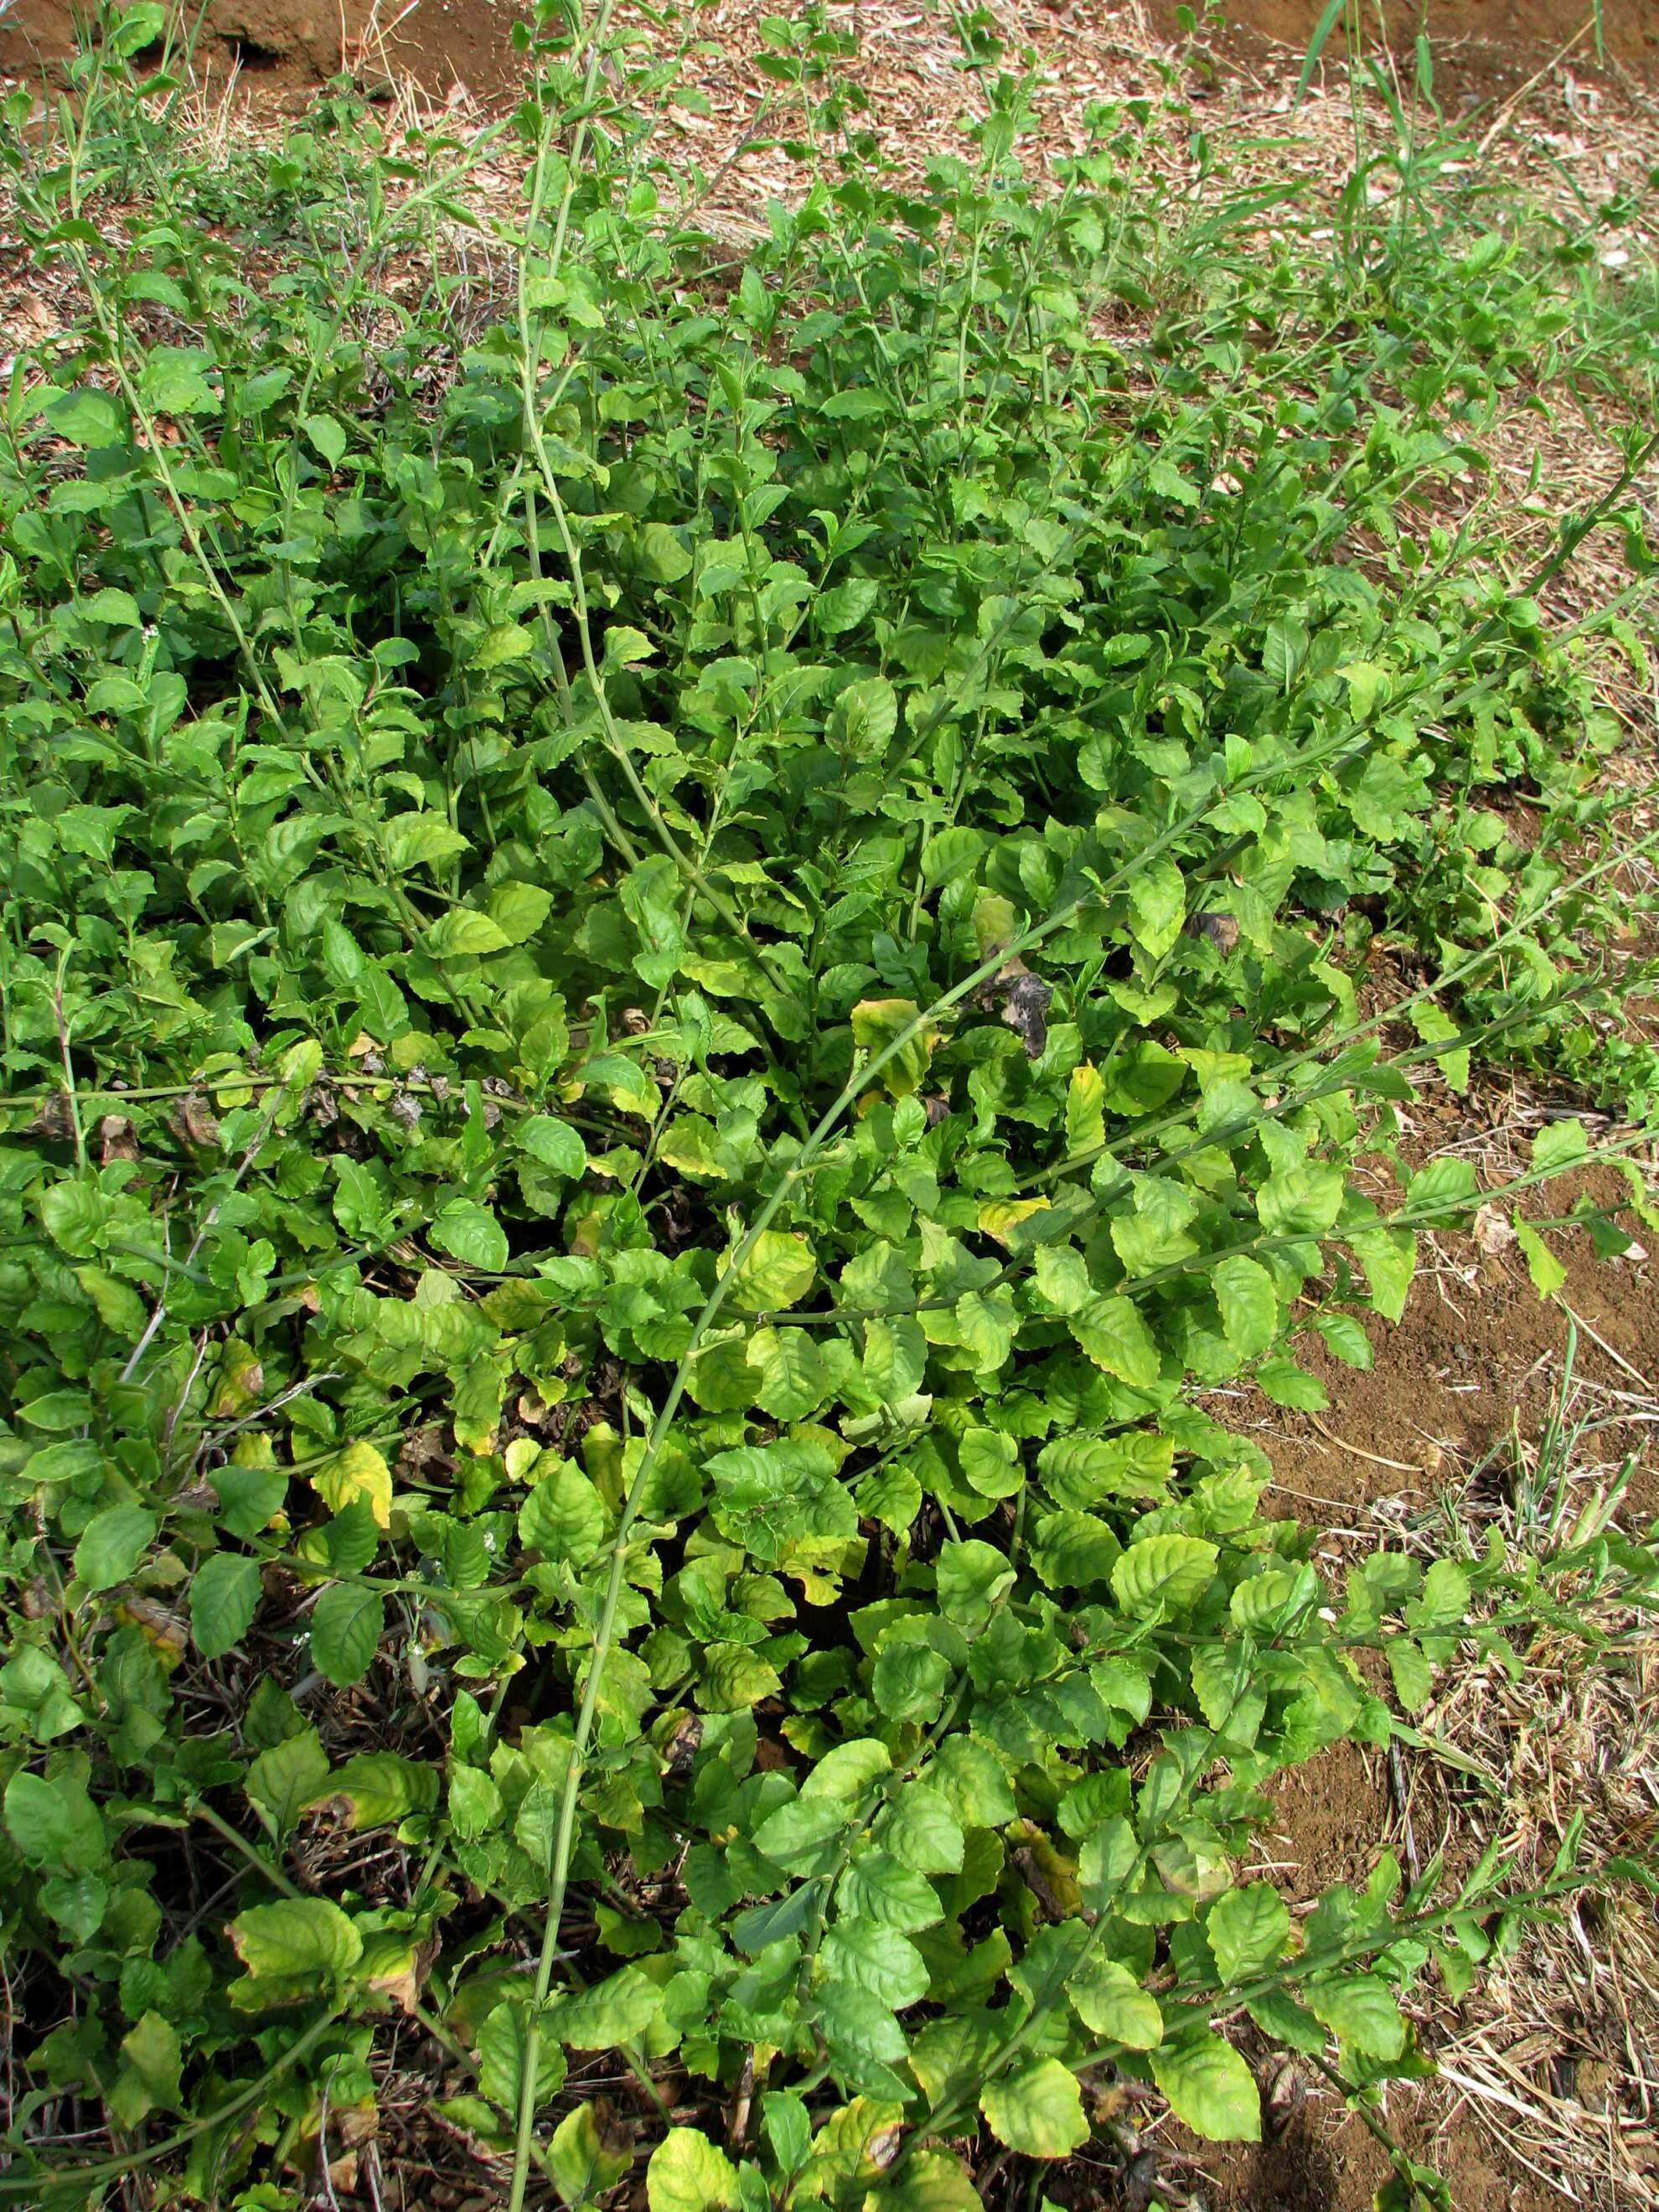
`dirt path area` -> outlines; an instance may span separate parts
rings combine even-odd
[[[1659,1416],[1659,1312],[1651,1260],[1639,1244],[1618,1261],[1597,1261],[1584,1235],[1556,1238],[1569,1278],[1553,1301],[1538,1298],[1517,1249],[1495,1222],[1480,1233],[1425,1239],[1420,1276],[1401,1324],[1373,1331],[1375,1366],[1359,1373],[1308,1351],[1332,1403],[1316,1416],[1242,1400],[1232,1415],[1268,1449],[1281,1508],[1320,1530],[1320,1565],[1337,1582],[1349,1558],[1425,1541],[1443,1547],[1454,1527],[1477,1547],[1490,1524],[1510,1528],[1544,1510],[1581,1513],[1598,1490],[1626,1479],[1619,1519],[1634,1534],[1650,1527],[1659,1504],[1650,1437]],[[1650,1988],[1655,1937],[1650,1905],[1632,1903],[1607,1927],[1566,1923],[1528,1940],[1460,2005],[1426,1988],[1419,2033],[1440,2078],[1389,2090],[1387,2124],[1405,2149],[1445,2175],[1455,2212],[1551,2212],[1565,2204],[1620,2212],[1659,2203],[1659,2152],[1650,2105],[1659,2081],[1659,2006]],[[1293,1869],[1300,1893],[1366,1880],[1385,1844],[1410,1873],[1442,1854],[1448,1880],[1460,1879],[1495,1844],[1518,1871],[1548,1863],[1575,1808],[1631,1847],[1650,1824],[1659,1662],[1650,1646],[1600,1667],[1559,1666],[1539,1646],[1521,1700],[1493,1666],[1444,1680],[1418,1723],[1425,1747],[1384,1753],[1340,1745],[1288,1778],[1252,1874],[1272,1880]],[[1182,2143],[1205,2168],[1208,2212],[1366,2212],[1389,2168],[1367,2131],[1294,2063],[1275,2073],[1269,2061],[1263,2145],[1231,2153]],[[1500,1172],[1503,1131],[1449,1116],[1428,1150],[1480,1154]],[[1571,1454],[1551,1451],[1552,1418],[1581,1435]],[[1594,1196],[1615,1201],[1604,1177]]]

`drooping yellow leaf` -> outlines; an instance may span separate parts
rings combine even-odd
[[[368,1501],[377,1523],[384,1528],[389,1525],[392,1482],[386,1460],[372,1444],[356,1439],[329,1457],[310,1476],[312,1486],[335,1513],[359,1498]]]

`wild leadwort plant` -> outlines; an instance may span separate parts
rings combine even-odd
[[[408,2014],[477,2085],[441,2109],[502,2166],[514,2207],[541,2175],[572,2205],[599,2199],[646,2155],[653,2207],[977,2201],[964,2159],[979,2131],[1036,2161],[1081,2145],[1108,2081],[1149,2081],[1201,2133],[1253,2136],[1260,2104],[1231,2022],[1293,2046],[1357,2095],[1423,2067],[1398,1992],[1427,1966],[1466,1980],[1514,1912],[1491,1865],[1451,1897],[1392,1869],[1295,1917],[1275,1888],[1233,1878],[1274,1775],[1346,1736],[1385,1745],[1463,1636],[1496,1650],[1539,1595],[1504,1560],[1374,1557],[1331,1591],[1304,1529],[1265,1513],[1266,1457],[1204,1409],[1206,1388],[1247,1373],[1280,1404],[1322,1404],[1297,1336],[1364,1364],[1364,1314],[1399,1317],[1420,1231],[1476,1203],[1473,1170],[1431,1162],[1385,1212],[1346,1173],[1422,1079],[1467,1080],[1470,1055],[1577,1022],[1601,988],[1577,945],[1622,858],[1613,846],[1446,882],[1432,926],[1412,932],[1413,867],[1471,790],[1603,739],[1577,665],[1473,564],[1395,560],[1373,519],[1452,460],[1433,365],[1405,410],[1376,398],[1404,342],[1355,331],[1324,270],[1253,268],[1225,214],[1147,183],[1148,116],[1105,111],[1052,191],[1018,166],[1031,87],[963,23],[985,112],[969,151],[902,178],[864,134],[822,22],[769,27],[776,76],[799,104],[804,188],[733,265],[658,144],[675,69],[553,6],[532,27],[511,301],[462,270],[471,148],[387,149],[346,114],[349,157],[246,179],[248,236],[198,246],[191,210],[228,191],[144,136],[146,198],[127,217],[106,198],[137,88],[118,70],[84,78],[57,154],[14,163],[31,247],[82,288],[83,327],[13,385],[3,484],[9,923],[4,957],[7,1606],[4,1893],[29,2081],[0,2192],[67,2202],[143,2159],[209,2202],[285,2205],[371,2112],[386,2014]],[[1429,981],[1377,1010],[1351,957],[1379,927],[1418,945]],[[1550,1571],[1647,1587],[1649,1557],[1601,1528]],[[100,2099],[117,2148],[76,2167],[53,2139],[62,2096]],[[1512,1196],[1584,1158],[1577,1124],[1553,1123]],[[583,2089],[596,2063],[641,2084],[638,2135]],[[1542,1289],[1555,1263],[1534,1218],[1516,1218]],[[1143,303],[1142,335],[1104,335],[1105,304]]]

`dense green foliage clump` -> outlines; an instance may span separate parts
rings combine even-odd
[[[656,2212],[808,2201],[970,2208],[975,2135],[1040,2162],[1085,2143],[1107,2081],[1148,2081],[1201,2133],[1253,2137],[1261,2037],[1305,2051],[1358,2092],[1425,2066],[1396,1997],[1430,1964],[1461,1989],[1522,1902],[1379,1875],[1301,1916],[1236,1870],[1274,1775],[1345,1737],[1388,1744],[1455,1645],[1554,1601],[1506,1557],[1376,1557],[1328,1588],[1309,1529],[1264,1510],[1267,1459],[1202,1401],[1242,1376],[1286,1407],[1325,1403],[1302,1346],[1367,1364],[1366,1315],[1400,1316],[1421,1230],[1474,1205],[1468,1164],[1431,1160],[1383,1207],[1347,1171],[1423,1079],[1462,1085],[1480,1050],[1585,1058],[1601,1031],[1585,963],[1611,878],[1592,767],[1613,740],[1578,657],[1425,510],[1522,355],[1575,343],[1571,302],[1517,242],[1431,228],[1261,257],[1261,198],[1150,183],[1146,112],[1101,111],[1091,147],[1038,191],[1015,161],[1026,92],[968,25],[989,109],[976,155],[897,177],[863,139],[822,29],[774,27],[776,73],[805,89],[814,180],[726,261],[652,136],[676,78],[550,14],[538,34],[514,291],[466,271],[464,150],[389,149],[345,102],[278,154],[202,174],[116,63],[82,64],[61,146],[15,160],[30,246],[84,291],[81,334],[13,382],[1,456],[4,1128],[0,1170],[4,1604],[0,1903],[24,2076],[2,2191],[66,2203],[143,2160],[195,2203],[297,2205],[408,2013],[476,2078],[444,2118],[574,2205],[625,2179],[637,2144],[583,2081],[632,2069]],[[69,2096],[104,2112],[112,2155],[79,2172],[58,2137]],[[1580,1589],[1649,1563],[1607,1537],[1554,1565]],[[1546,1128],[1524,1187],[1583,1156],[1571,1121]],[[1540,1290],[1558,1263],[1516,1215]],[[1437,281],[1447,313],[1391,312]],[[1377,999],[1371,951],[1407,981]]]

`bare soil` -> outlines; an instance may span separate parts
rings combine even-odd
[[[1621,1261],[1598,1261],[1582,1231],[1550,1235],[1569,1278],[1553,1300],[1538,1298],[1516,1247],[1450,1233],[1424,1240],[1422,1268],[1401,1324],[1371,1328],[1375,1366],[1358,1373],[1300,1342],[1297,1356],[1327,1384],[1332,1409],[1316,1417],[1271,1407],[1252,1392],[1224,1413],[1268,1449],[1282,1509],[1322,1531],[1322,1566],[1339,1578],[1344,1558],[1403,1539],[1510,1476],[1497,1457],[1513,1439],[1534,1440],[1565,1377],[1571,1316],[1580,1324],[1573,1372],[1613,1427],[1602,1447],[1609,1459],[1641,1448],[1659,1374],[1659,1264],[1640,1249]],[[1414,1811],[1422,1857],[1443,1848],[1450,1879],[1468,1872],[1488,1837],[1426,1755],[1412,1754],[1392,1773],[1385,1753],[1341,1743],[1285,1778],[1249,1876],[1285,1882],[1288,1895],[1310,1897],[1339,1881],[1362,1886],[1386,1844],[1402,1853],[1402,1823]],[[1387,2157],[1362,2124],[1297,2066],[1281,2067],[1265,2049],[1259,2053],[1266,2118],[1261,2145],[1221,2149],[1167,2130],[1158,2147],[1208,2212],[1366,2212],[1390,2173]],[[1586,2172],[1585,2141],[1601,2131],[1593,2120],[1563,2127],[1554,2156],[1530,2172],[1498,2142],[1476,2101],[1435,2082],[1389,2089],[1385,2119],[1401,2148],[1446,2177],[1455,2212],[1554,2212],[1563,2205],[1625,2206],[1650,2201]],[[1576,2092],[1593,2111],[1625,2065],[1619,2025],[1578,2019]],[[1415,1159],[1479,1142],[1482,1113],[1443,1099],[1408,1149]],[[1445,2052],[1487,2001],[1479,1988],[1465,2003],[1419,2023],[1429,2055]],[[1626,1490],[1624,1524],[1636,1534],[1651,1524],[1659,1503],[1650,1453]],[[1599,1205],[1617,1206],[1621,1187],[1603,1170],[1581,1185]],[[1563,2047],[1523,2054],[1546,2069],[1562,2063]],[[1562,1212],[1571,1201],[1556,1185],[1548,1202]],[[1608,2131],[1624,2124],[1610,2097]]]
[[[1482,76],[1498,85],[1505,78],[1528,76],[1583,29],[1589,17],[1589,0],[1374,0],[1362,11],[1371,26],[1382,17],[1395,51],[1410,54],[1419,29],[1425,30],[1434,48],[1437,76],[1443,66],[1461,88]],[[1224,13],[1245,40],[1304,52],[1323,9],[1319,0],[1228,0]],[[1653,0],[1607,0],[1602,38],[1607,56],[1644,75],[1659,71],[1659,5]],[[1174,26],[1173,2],[1154,12]],[[1332,35],[1331,52],[1340,50],[1340,29]],[[1588,56],[1591,41],[1584,38],[1577,50]]]
[[[496,104],[518,85],[520,66],[509,44],[510,25],[526,9],[509,0],[208,0],[198,64],[215,64],[222,75],[236,63],[250,94],[272,96],[347,72],[372,85],[390,73],[407,73],[441,99],[459,84],[488,106]],[[1408,57],[1419,28],[1425,29],[1434,47],[1437,93],[1460,106],[1503,97],[1569,46],[1576,64],[1596,63],[1587,27],[1590,0],[1376,0],[1364,11],[1373,43],[1380,17],[1397,52]],[[1060,40],[1109,50],[1125,44],[1145,48],[1148,33],[1175,40],[1176,0],[1006,0],[996,11],[1012,37],[1045,46]],[[1323,9],[1320,0],[1230,0],[1215,40],[1223,55],[1244,69],[1301,57]],[[95,14],[88,0],[16,0],[0,14],[0,75],[31,78],[73,49],[76,25]],[[1606,0],[1603,29],[1606,63],[1642,76],[1659,80],[1659,0]],[[860,28],[895,29],[879,0],[855,0],[846,12]],[[1328,39],[1325,57],[1334,63],[1343,50],[1340,29]]]

